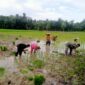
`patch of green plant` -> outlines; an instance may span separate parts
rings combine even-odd
[[[18,40],[20,38],[16,37],[15,40]]]
[[[42,75],[40,74],[38,74],[34,76],[34,85],[42,85],[45,81],[45,77]]]
[[[11,52],[10,55],[15,55],[16,54],[15,50],[14,52]]]
[[[85,85],[85,56],[79,56],[74,63],[75,63],[74,71],[78,78],[78,83],[82,85]]]
[[[8,51],[7,47],[5,46],[0,46],[0,50],[3,51]]]
[[[57,63],[58,66],[59,64],[59,69],[56,70],[56,72],[59,73],[57,74],[61,76],[62,74],[64,82],[67,82],[68,84],[69,85],[70,81],[72,84],[70,85],[85,85],[85,55],[81,55],[79,53],[75,56],[67,56],[59,57],[61,58],[56,61],[59,61],[55,63]],[[81,53],[83,54],[83,52]],[[75,84],[76,83],[78,84]]]
[[[15,45],[15,41],[13,41],[12,44]]]
[[[32,62],[33,66],[36,68],[42,68],[44,66],[44,62],[41,60],[36,60]]]
[[[24,68],[25,69],[21,69],[20,72],[23,74],[27,74],[28,73],[28,69]]]
[[[34,67],[32,66],[28,66],[28,69],[31,71],[35,70],[34,69]]]
[[[34,79],[31,75],[30,77],[27,77],[28,80],[31,81]]]
[[[5,71],[5,69],[1,67],[0,68],[0,77],[2,77],[4,75]]]

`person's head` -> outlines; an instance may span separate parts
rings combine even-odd
[[[37,46],[37,50],[41,49],[40,48],[40,46]]]
[[[78,43],[77,46],[77,48],[80,47],[80,43]]]
[[[74,42],[77,42],[79,39],[80,38],[76,38],[75,37]]]
[[[30,44],[27,44],[27,47],[30,47]]]
[[[50,33],[47,33],[46,36],[50,36]]]
[[[41,40],[37,40],[37,43],[41,42],[39,41]]]

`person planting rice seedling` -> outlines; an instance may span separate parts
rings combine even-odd
[[[31,47],[30,53],[33,54],[31,53],[36,53],[36,51],[40,49],[40,46],[37,44],[41,41],[37,40],[37,42],[31,42],[30,48]]]
[[[66,44],[65,54],[67,55],[69,55],[67,54],[72,55],[73,51],[76,51],[77,48],[81,46],[80,45],[79,43],[76,44],[74,43],[69,42],[67,43]],[[69,54],[68,52],[69,50]]]
[[[48,33],[46,35],[46,47],[47,45],[50,46],[51,42],[51,35],[52,34]]]
[[[46,55],[48,55],[50,51],[51,39],[51,35],[52,34],[48,33],[46,35]]]
[[[30,47],[30,44],[27,44],[27,45],[23,43],[21,43],[17,45],[17,51],[15,55],[16,56],[20,55],[19,56],[20,59],[22,55],[22,52],[25,52],[25,48]]]
[[[77,44],[79,40],[79,38],[75,38],[74,41],[75,44]]]

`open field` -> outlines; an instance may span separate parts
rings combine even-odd
[[[41,39],[42,40],[42,39],[45,39],[45,35],[48,31],[35,31],[35,30],[9,30],[8,29],[6,30],[6,29],[0,29],[0,39],[4,38],[3,39],[6,38],[7,40],[8,36],[12,35],[11,36],[21,36],[21,37],[32,38],[32,39]],[[63,42],[63,41],[70,41],[73,40],[74,38],[79,38],[80,39],[80,42],[84,43],[85,42],[85,32],[55,32],[54,31],[52,32],[52,31],[49,32],[53,35],[57,35],[58,36],[58,41],[60,42],[61,41]],[[3,35],[1,36],[1,35]],[[3,36],[3,37],[2,37]]]
[[[78,37],[79,38],[79,42],[85,46],[85,32],[55,32],[51,31],[49,32],[53,35],[57,35],[58,37],[58,39],[56,41],[57,44],[52,44],[51,48],[52,50],[52,53],[48,52],[48,54],[47,55],[45,51],[43,52],[39,51],[35,54],[34,55],[30,55],[28,51],[27,51],[26,55],[25,53],[23,53],[22,58],[22,63],[19,62],[19,57],[15,58],[15,55],[14,55],[16,51],[14,48],[17,46],[12,44],[17,41],[17,37],[18,39],[18,41],[22,41],[25,43],[29,43],[29,41],[39,39],[41,40],[41,42],[45,40],[45,34],[48,32],[46,31],[25,30],[14,30],[0,29],[0,85],[43,85],[39,83],[44,81],[44,85],[85,85],[85,48],[83,49],[78,49],[76,54],[71,56],[67,56],[63,53],[61,53],[62,49],[64,53],[64,51],[63,46],[65,41],[73,41],[73,39]],[[58,48],[60,48],[60,52],[58,52]],[[42,47],[40,48],[45,47],[45,43]],[[4,48],[5,46],[5,49],[1,49],[2,47]],[[43,44],[42,42],[41,44]],[[52,48],[54,48],[53,50]],[[36,80],[36,84],[35,82]]]

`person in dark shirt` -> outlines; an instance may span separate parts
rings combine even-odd
[[[28,47],[30,47],[30,44],[26,44],[28,45],[21,43],[17,45],[17,51],[15,55],[16,56],[20,55],[19,56],[21,57],[22,56],[22,52],[26,50],[23,50]]]
[[[77,43],[78,44],[69,42],[67,43],[66,44],[65,54],[67,55],[69,55],[67,54],[72,55],[73,49],[75,52],[76,48],[80,47],[80,45],[81,44]],[[69,49],[69,54],[68,52]]]

